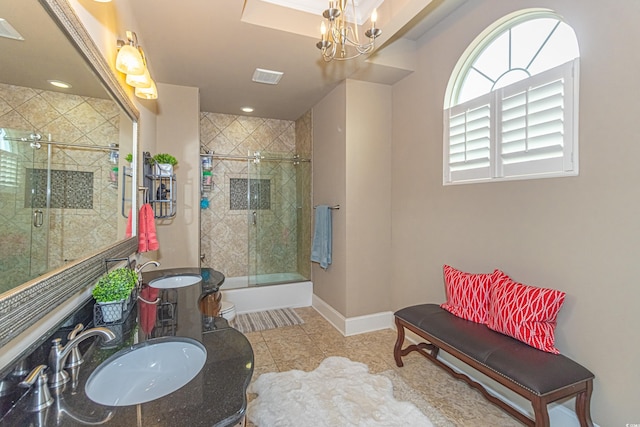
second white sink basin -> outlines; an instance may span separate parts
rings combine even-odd
[[[99,404],[110,406],[122,406],[133,405],[148,402],[172,393],[185,385],[197,375],[204,365],[207,357],[207,351],[201,343],[193,339],[178,337],[153,339],[119,351],[100,364],[90,376],[85,386],[85,391],[89,399]]]
[[[155,288],[164,289],[177,288],[189,286],[199,283],[203,278],[199,275],[195,274],[183,274],[185,275],[180,275],[164,277],[154,279],[149,282],[149,286]]]

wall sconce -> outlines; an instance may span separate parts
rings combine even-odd
[[[126,31],[127,41],[117,40],[118,52],[116,60],[116,69],[126,75],[126,83],[135,88],[135,95],[144,99],[156,99],[158,96],[156,84],[152,79],[148,70],[146,57],[142,49],[138,44],[136,32]]]
[[[149,73],[148,69],[145,67],[143,74],[139,75],[127,74],[126,83],[131,86],[137,88],[147,88],[151,87],[153,82]]]
[[[151,81],[151,83],[150,87],[146,88],[138,87],[135,88],[135,95],[140,98],[145,99],[157,99],[158,96],[157,89],[155,82]]]

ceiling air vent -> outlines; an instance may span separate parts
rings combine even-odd
[[[274,85],[278,84],[283,75],[283,72],[269,70],[257,68],[254,73],[252,79],[255,82]]]
[[[0,37],[2,37],[19,40],[24,40],[23,36],[6,20],[0,17]]]

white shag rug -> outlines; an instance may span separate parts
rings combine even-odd
[[[249,402],[247,411],[248,419],[258,427],[402,427],[410,426],[433,427],[432,423],[413,403],[397,401],[393,395],[393,388],[391,380],[385,376],[369,374],[367,365],[341,357],[328,357],[314,371],[308,372],[297,370],[280,373],[263,373],[247,390],[258,395],[253,401]]]

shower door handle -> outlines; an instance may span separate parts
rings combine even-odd
[[[42,227],[43,223],[43,212],[42,210],[36,209],[33,214],[33,226],[37,228]]]
[[[253,211],[252,214],[252,223],[254,226],[257,225],[257,211]]]

